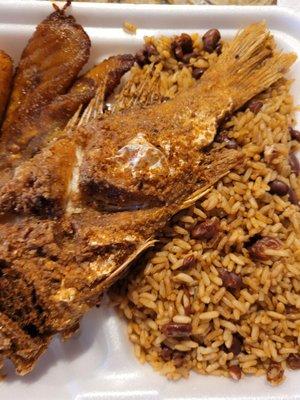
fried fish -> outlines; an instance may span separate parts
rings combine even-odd
[[[0,51],[0,122],[1,124],[2,120],[6,107],[10,93],[11,89],[11,85],[13,73],[13,63],[11,59],[4,51]]]
[[[13,360],[19,373],[27,373],[53,334],[68,335],[78,327],[79,320],[88,309],[99,302],[103,292],[124,273],[134,259],[155,242],[156,235],[173,215],[182,209],[189,206],[206,193],[213,184],[242,162],[240,151],[225,149],[217,145],[211,148],[217,128],[223,119],[280,78],[295,60],[295,55],[274,52],[270,45],[270,35],[263,23],[249,26],[237,36],[194,88],[179,94],[173,100],[143,108],[136,108],[105,116],[97,106],[97,95],[77,124],[55,139],[38,154],[19,166],[14,177],[0,192],[0,209],[2,221],[0,228],[0,251],[3,270],[0,280],[5,287],[15,287],[13,281],[26,281],[26,289],[19,284],[20,292],[27,290],[35,296],[27,296],[26,314],[16,313],[22,298],[12,289],[7,290],[0,304],[2,313],[15,323],[34,340],[33,349],[29,356],[15,359],[17,349],[22,353],[22,342],[6,333],[5,338],[11,341],[2,353]],[[4,299],[15,298],[10,302]],[[36,342],[39,338],[42,344]]]
[[[192,191],[201,175],[201,165],[206,155],[198,151],[212,142],[218,126],[223,119],[244,105],[246,101],[267,88],[282,76],[282,72],[287,69],[294,60],[294,55],[278,54],[272,55],[272,49],[265,45],[269,39],[264,24],[252,26],[240,33],[229,49],[220,56],[215,66],[207,71],[196,86],[177,96],[172,101],[142,109],[137,109],[118,113],[102,121],[96,121],[83,128],[91,138],[84,154],[80,172],[80,185],[87,198],[103,210],[121,210],[159,206],[182,202],[182,198]]]
[[[97,90],[102,91],[103,100],[110,95],[119,83],[122,77],[134,64],[134,57],[130,54],[125,54],[111,57],[101,62],[75,81],[73,85],[67,93],[54,98],[52,102],[41,110],[39,117],[35,120],[30,122],[28,126],[23,128],[31,131],[32,137],[23,153],[23,158],[28,159],[38,152],[65,127],[67,123],[79,108],[86,106],[95,95]]]
[[[1,133],[1,151],[0,168],[3,170],[21,157],[23,150],[36,133],[34,129],[30,129],[39,118],[42,110],[58,96],[66,93],[87,61],[90,53],[90,39],[83,29],[72,16],[67,16],[64,11],[58,9],[38,25],[22,54],[14,80],[12,91]]]

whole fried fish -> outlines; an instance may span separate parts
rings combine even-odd
[[[80,128],[69,131],[55,139],[38,154],[18,167],[13,178],[0,192],[0,210],[2,217],[0,228],[0,249],[2,268],[0,285],[11,288],[13,277],[26,283],[26,290],[32,295],[27,297],[27,315],[16,313],[18,297],[13,289],[3,292],[0,311],[31,337],[34,351],[27,358],[22,351],[22,346],[4,324],[0,329],[2,336],[11,342],[2,353],[13,360],[19,373],[26,373],[34,364],[39,354],[37,338],[47,343],[52,334],[59,332],[67,337],[76,328],[81,317],[90,307],[98,303],[104,290],[117,280],[135,258],[155,242],[155,236],[166,224],[172,215],[194,203],[216,182],[242,161],[239,151],[210,146],[221,121],[280,78],[295,60],[295,55],[273,52],[270,43],[270,34],[261,22],[250,26],[240,33],[194,87],[165,103],[143,108],[135,108],[108,116],[94,115],[96,99],[77,124]],[[6,301],[11,295],[16,303]],[[14,358],[18,350],[22,356]]]

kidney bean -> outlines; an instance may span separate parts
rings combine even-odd
[[[270,364],[266,374],[268,382],[274,385],[276,385],[282,382],[284,371],[280,364],[276,362],[272,361]]]
[[[192,255],[188,255],[190,256],[185,257],[183,261],[182,268],[187,268],[195,266],[196,262],[197,262],[196,258]]]
[[[289,367],[290,368],[294,370],[300,369],[300,354],[290,354],[287,359],[287,364]]]
[[[228,350],[228,351],[233,353],[236,356],[241,353],[242,347],[242,337],[239,335],[233,335],[233,339],[231,347]]]
[[[220,32],[216,29],[211,29],[205,33],[202,39],[204,47],[204,50],[210,53],[212,53],[216,48],[221,38]]]
[[[177,350],[173,350],[167,346],[163,344],[162,343],[161,348],[160,355],[162,359],[166,362],[173,360],[174,365],[178,368],[182,366],[184,362],[185,353]]]
[[[289,127],[289,130],[291,137],[292,140],[296,140],[296,141],[300,142],[300,131],[296,130],[291,127]]]
[[[237,365],[232,365],[228,367],[229,376],[230,375],[232,379],[236,380],[240,380],[242,375],[242,371],[240,367]]]
[[[297,175],[295,176],[299,176],[300,172],[300,163],[299,159],[295,153],[290,153],[289,156],[289,163],[291,167],[293,173],[294,172]]]
[[[269,183],[270,188],[270,192],[271,194],[275,194],[279,196],[285,196],[289,191],[289,187],[285,182],[276,179],[276,180],[273,181]]]
[[[289,304],[288,303],[285,307],[286,313],[290,314],[291,313],[296,313],[297,311],[297,310],[296,306]]]
[[[252,100],[252,102],[251,100],[248,106],[249,110],[255,114],[257,114],[261,109],[263,105],[263,102],[261,101]]]
[[[164,345],[163,344],[160,352],[160,354],[162,359],[167,362],[168,361],[170,361],[172,359],[173,351],[172,349]]]
[[[242,288],[243,284],[241,277],[233,272],[230,272],[224,269],[220,269],[219,272],[219,274],[223,282],[223,285],[228,289],[236,290],[240,290]]]
[[[214,217],[210,219],[207,219],[203,222],[196,224],[193,228],[191,232],[191,237],[195,239],[205,240],[209,240],[216,236],[220,230],[220,226],[218,218]]]
[[[188,54],[193,52],[193,42],[191,38],[188,34],[184,33],[183,33],[179,36],[175,37],[172,43],[171,44],[171,48],[174,54],[175,58],[179,61],[183,61],[184,54]]]
[[[249,253],[251,258],[254,259],[263,260],[267,260],[271,257],[269,255],[265,254],[265,250],[269,248],[272,249],[278,249],[281,247],[281,243],[278,239],[268,236],[266,236],[261,239],[257,240],[249,249]]]
[[[299,205],[299,201],[298,197],[296,193],[293,189],[290,188],[289,191],[289,200],[292,204],[297,205]]]
[[[194,51],[190,53],[188,53],[183,55],[182,60],[182,62],[188,64],[190,62],[191,58],[196,58],[198,54],[198,53]]]
[[[193,68],[192,73],[193,78],[197,80],[201,78],[201,77],[205,71],[205,69],[201,68]]]
[[[157,55],[159,54],[156,48],[153,44],[149,43],[144,45],[143,49],[139,50],[136,54],[135,57],[136,61],[140,67],[144,67],[143,66],[150,63],[150,57],[153,55]]]
[[[185,358],[185,352],[181,352],[177,350],[174,350],[173,352],[172,359],[175,366],[175,367],[179,368],[183,365]]]
[[[175,323],[171,322],[164,325],[163,325],[161,329],[163,334],[167,337],[189,337],[191,333],[192,329],[192,328],[191,324],[187,323]]]
[[[225,143],[225,147],[231,149],[236,149],[238,148],[238,144],[236,140],[228,137],[225,132],[221,132],[223,133],[218,134],[215,140],[219,143]]]
[[[222,53],[222,43],[218,43],[215,49],[215,50],[218,56],[219,55]]]

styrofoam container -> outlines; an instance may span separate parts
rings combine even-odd
[[[280,386],[273,388],[266,383],[265,378],[248,377],[237,383],[228,379],[209,376],[203,376],[192,373],[189,379],[172,382],[154,372],[150,366],[139,364],[134,355],[132,346],[127,338],[126,325],[109,305],[105,304],[99,309],[92,310],[82,321],[80,335],[65,343],[55,339],[46,353],[42,356],[33,372],[26,377],[19,377],[14,374],[12,367],[8,364],[8,378],[0,384],[0,400],[66,400],[114,400],[201,399],[250,399],[295,400],[300,399],[300,371],[288,372],[286,381]],[[139,48],[145,35],[173,34],[183,32],[202,32],[213,27],[220,28],[223,37],[229,38],[239,29],[254,21],[265,19],[273,33],[279,46],[288,51],[295,51],[300,55],[300,16],[287,9],[279,7],[242,7],[180,6],[74,3],[70,11],[88,32],[92,42],[92,51],[88,67],[109,55],[126,52],[133,52]],[[0,1],[0,49],[4,49],[17,61],[23,48],[38,23],[53,10],[50,2],[28,1]],[[293,88],[296,100],[300,104],[300,62],[298,61],[289,75],[296,78]],[[132,22],[138,26],[137,34],[133,36],[125,33],[121,28],[124,21]]]

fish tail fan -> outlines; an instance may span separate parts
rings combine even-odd
[[[205,77],[204,85],[211,85],[212,80],[218,92],[222,92],[223,96],[230,97],[232,104],[232,111],[237,110],[253,97],[266,89],[283,77],[283,75],[295,61],[297,57],[295,53],[282,53],[275,49],[274,41],[264,22],[260,22],[251,25],[239,32],[236,36],[219,57],[217,62],[213,68],[209,69],[203,78]]]

